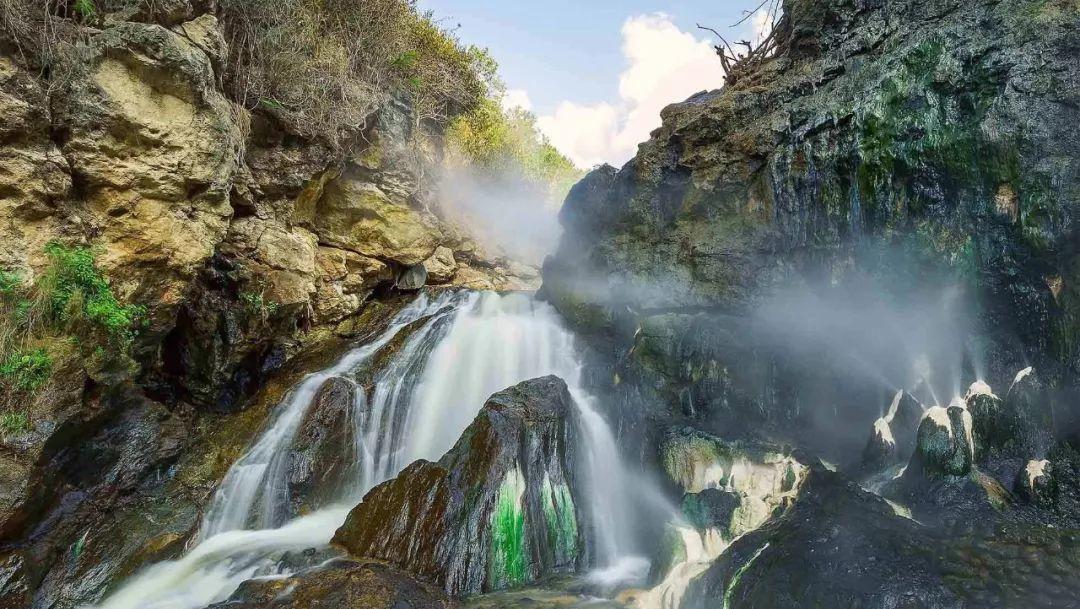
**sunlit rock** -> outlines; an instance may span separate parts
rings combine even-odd
[[[527,381],[493,395],[455,445],[439,462],[415,461],[395,479],[375,487],[352,512],[333,540],[353,554],[387,560],[418,576],[432,580],[455,596],[520,586],[555,573],[573,571],[583,553],[580,508],[574,485],[576,420],[570,395],[563,381],[551,376]]]
[[[455,259],[453,250],[448,247],[440,246],[435,251],[432,256],[422,263],[427,272],[428,281],[433,284],[442,284],[451,280],[457,271],[458,265]]]

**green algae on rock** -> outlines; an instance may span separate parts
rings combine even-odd
[[[547,576],[574,572],[583,557],[579,505],[575,499],[579,473],[577,413],[564,382],[555,377],[544,377],[524,382],[493,395],[453,447],[436,463],[418,460],[393,479],[374,488],[350,514],[333,541],[353,555],[386,560],[420,577],[434,581],[453,596],[507,589],[537,582]]]

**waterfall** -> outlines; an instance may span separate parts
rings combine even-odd
[[[631,535],[623,468],[613,434],[582,385],[581,363],[569,332],[563,327],[554,309],[529,295],[444,291],[434,296],[421,295],[394,318],[383,334],[344,355],[335,365],[304,378],[275,408],[265,430],[229,470],[207,508],[197,544],[185,557],[144,568],[98,606],[102,609],[196,609],[226,599],[245,579],[282,576],[278,563],[282,553],[326,545],[347,514],[369,489],[392,477],[416,459],[438,460],[455,442],[491,394],[524,380],[554,373],[565,380],[580,412],[586,468],[586,506],[597,565],[615,565],[626,553],[622,543]],[[288,460],[291,444],[319,388],[329,379],[337,377],[353,381],[365,369],[373,374],[368,392],[357,389],[351,420],[353,424],[349,480],[330,494],[339,500],[304,517],[289,520]],[[405,342],[379,370],[370,370],[380,351],[402,336]]]

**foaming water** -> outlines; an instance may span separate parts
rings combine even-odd
[[[394,318],[384,333],[367,344],[353,350],[328,369],[308,376],[277,406],[266,429],[230,469],[208,507],[199,538],[200,542],[183,558],[146,567],[102,603],[99,609],[197,609],[225,599],[245,580],[260,576],[279,576],[286,574],[278,564],[283,553],[326,545],[349,511],[369,489],[394,476],[415,459],[437,460],[452,446],[491,394],[524,380],[554,373],[565,380],[577,406],[584,436],[581,448],[586,458],[586,506],[582,506],[592,541],[594,565],[625,565],[625,541],[631,537],[626,479],[613,434],[581,383],[581,364],[570,333],[564,329],[554,309],[528,295],[446,291],[434,297],[421,296]],[[403,341],[382,368],[374,371],[368,393],[356,386],[349,480],[329,494],[339,500],[305,517],[289,520],[288,460],[292,442],[319,388],[329,379],[339,377],[354,381],[396,340]]]

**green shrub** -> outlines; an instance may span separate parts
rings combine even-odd
[[[88,21],[94,18],[96,14],[96,7],[93,0],[75,0],[73,7],[74,12],[79,19],[84,22]]]
[[[48,379],[52,371],[53,361],[47,351],[41,348],[30,351],[22,351],[13,353],[6,357],[0,364],[0,384],[9,391],[31,393],[40,388]]]
[[[22,280],[20,274],[13,272],[0,270],[0,299],[6,302],[18,296],[22,290]]]
[[[453,35],[434,24],[429,15],[419,13],[410,0],[220,0],[219,15],[229,50],[224,76],[233,98],[246,107],[262,106],[301,134],[323,138],[335,146],[358,133],[371,113],[397,92],[410,91],[418,122],[437,121],[468,110],[488,92],[483,51],[460,44]]]
[[[46,245],[46,252],[52,261],[43,281],[49,317],[53,322],[70,325],[86,321],[93,329],[102,333],[109,344],[124,351],[129,347],[146,312],[144,307],[137,305],[122,305],[117,299],[105,279],[97,268],[92,250],[85,247],[69,247],[53,242]]]

